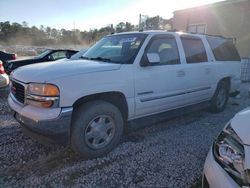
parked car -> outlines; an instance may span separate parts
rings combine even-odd
[[[0,51],[0,61],[2,61],[4,65],[7,61],[11,60],[15,60],[17,57],[17,55],[12,53],[7,53],[3,51]]]
[[[69,60],[77,60],[81,59],[81,58],[85,53],[85,51],[86,53],[88,49],[85,48],[81,50],[75,54],[70,57]]]
[[[248,108],[235,115],[233,119],[229,121],[223,130],[214,142],[212,147],[209,152],[205,164],[203,176],[203,188],[249,188],[250,186],[250,128],[249,124],[250,120],[250,106]]]
[[[145,117],[149,120],[174,111],[184,109],[192,109],[193,106],[200,107],[208,104],[212,112],[221,112],[225,108],[230,92],[234,92],[240,88],[240,57],[231,40],[221,37],[182,33],[150,31],[152,32],[133,32],[111,35],[103,38],[88,50],[80,60],[46,63],[22,67],[12,73],[11,91],[8,100],[10,106],[15,112],[15,117],[21,124],[25,132],[37,139],[42,135],[41,141],[68,144],[78,153],[85,158],[91,158],[98,157],[112,150],[119,142],[122,136],[125,122],[138,121]]]
[[[47,49],[49,50],[45,50],[44,52],[37,56],[27,59],[17,60],[9,61],[5,67],[6,73],[9,74],[14,70],[19,67],[26,65],[27,65],[44,62],[53,61],[64,58],[69,58],[73,55],[79,51],[74,50],[56,49]]]
[[[8,86],[9,86],[9,77],[5,72],[3,64],[1,60],[0,61],[0,92],[5,91],[6,91]]]
[[[83,49],[81,50],[70,57],[69,59],[65,58],[57,60],[57,62],[62,61],[66,61],[64,60],[68,61],[73,60],[77,60],[81,59],[83,55],[84,55],[87,50],[88,49]]]

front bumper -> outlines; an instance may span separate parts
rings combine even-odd
[[[211,148],[206,159],[203,175],[203,180],[202,185],[203,183],[203,188],[241,188],[227,173],[220,165],[216,162],[212,153],[212,149]],[[243,187],[246,188],[248,187]]]
[[[21,115],[16,112],[14,114],[15,119],[21,124],[24,133],[31,137],[32,138],[44,144],[60,144],[65,145],[69,144],[71,119],[72,109],[70,108],[62,108],[62,110],[60,114],[57,118],[48,120],[40,121],[35,121],[27,117],[25,117]]]
[[[8,100],[10,106],[14,112],[14,117],[21,125],[24,133],[36,140],[44,144],[61,144],[66,145],[69,143],[70,139],[71,115],[72,117],[73,108],[69,107],[57,109],[57,111],[60,110],[57,115],[55,112],[52,117],[53,112],[48,109],[40,109],[33,107],[23,106],[16,101],[10,93]]]

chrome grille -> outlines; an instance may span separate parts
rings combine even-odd
[[[24,85],[21,84],[15,81],[12,81],[11,90],[11,92],[17,100],[18,101],[23,104],[24,104],[25,98],[25,89]]]

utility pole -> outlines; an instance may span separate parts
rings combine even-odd
[[[139,25],[138,28],[140,32],[142,30],[141,23],[141,14],[139,14]]]
[[[139,31],[143,31],[145,24],[145,22],[148,18],[148,16],[146,15],[139,14],[139,26],[138,27]]]

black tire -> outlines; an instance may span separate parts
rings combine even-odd
[[[229,85],[228,83],[224,81],[220,81],[214,94],[214,95],[211,100],[210,111],[213,113],[218,113],[223,111],[228,101],[229,95]]]
[[[73,150],[81,156],[86,159],[92,158],[96,158],[104,155],[111,151],[119,142],[122,136],[124,123],[121,113],[118,108],[110,103],[103,101],[93,101],[85,104],[79,107],[74,113],[72,124],[71,139],[71,146]]]

